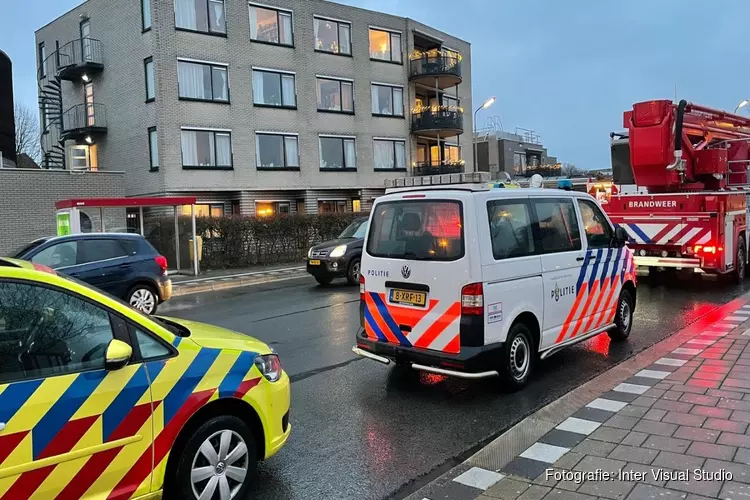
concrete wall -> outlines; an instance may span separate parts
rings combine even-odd
[[[6,255],[25,243],[37,238],[56,235],[55,202],[64,199],[76,197],[93,197],[124,196],[123,172],[99,172],[73,173],[68,171],[29,169],[0,169],[0,242],[0,255]],[[110,210],[105,213],[105,226],[110,228],[125,227],[124,210]],[[95,227],[100,227],[99,213],[98,209],[87,211]]]

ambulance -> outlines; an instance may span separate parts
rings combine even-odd
[[[545,188],[504,189],[491,187],[486,173],[468,173],[386,180],[386,194],[374,201],[362,255],[360,281],[360,325],[353,353],[387,365],[467,379],[499,378],[507,389],[517,390],[526,384],[537,360],[543,359],[568,346],[606,332],[613,341],[626,340],[631,332],[636,301],[636,278],[632,252],[626,246],[627,236],[621,228],[615,229],[595,199],[587,193]]]

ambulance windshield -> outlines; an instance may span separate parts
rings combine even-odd
[[[376,257],[397,258],[415,260],[449,261],[461,258],[464,254],[464,244],[461,203],[457,201],[431,200],[405,200],[381,203],[376,206],[371,224],[367,247],[368,254]]]

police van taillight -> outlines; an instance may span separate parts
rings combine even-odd
[[[471,316],[482,315],[484,314],[483,293],[483,287],[482,283],[472,283],[463,287],[461,293],[461,316]]]
[[[359,286],[360,300],[363,301],[365,300],[365,278],[360,273],[359,280]]]
[[[360,326],[364,329],[365,323],[364,315],[365,307],[365,279],[361,273],[359,278],[360,294],[360,302],[359,306],[360,318]]]

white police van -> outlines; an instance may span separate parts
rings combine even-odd
[[[615,229],[595,199],[586,193],[552,189],[493,189],[485,172],[387,180],[386,195],[375,199],[361,261],[360,290],[361,326],[353,352],[385,364],[393,363],[418,370],[471,379],[498,376],[513,390],[525,385],[538,357],[544,358],[569,345],[605,332],[614,340],[624,340],[630,333],[636,301],[636,279],[632,253],[625,245],[627,237],[622,228]]]

